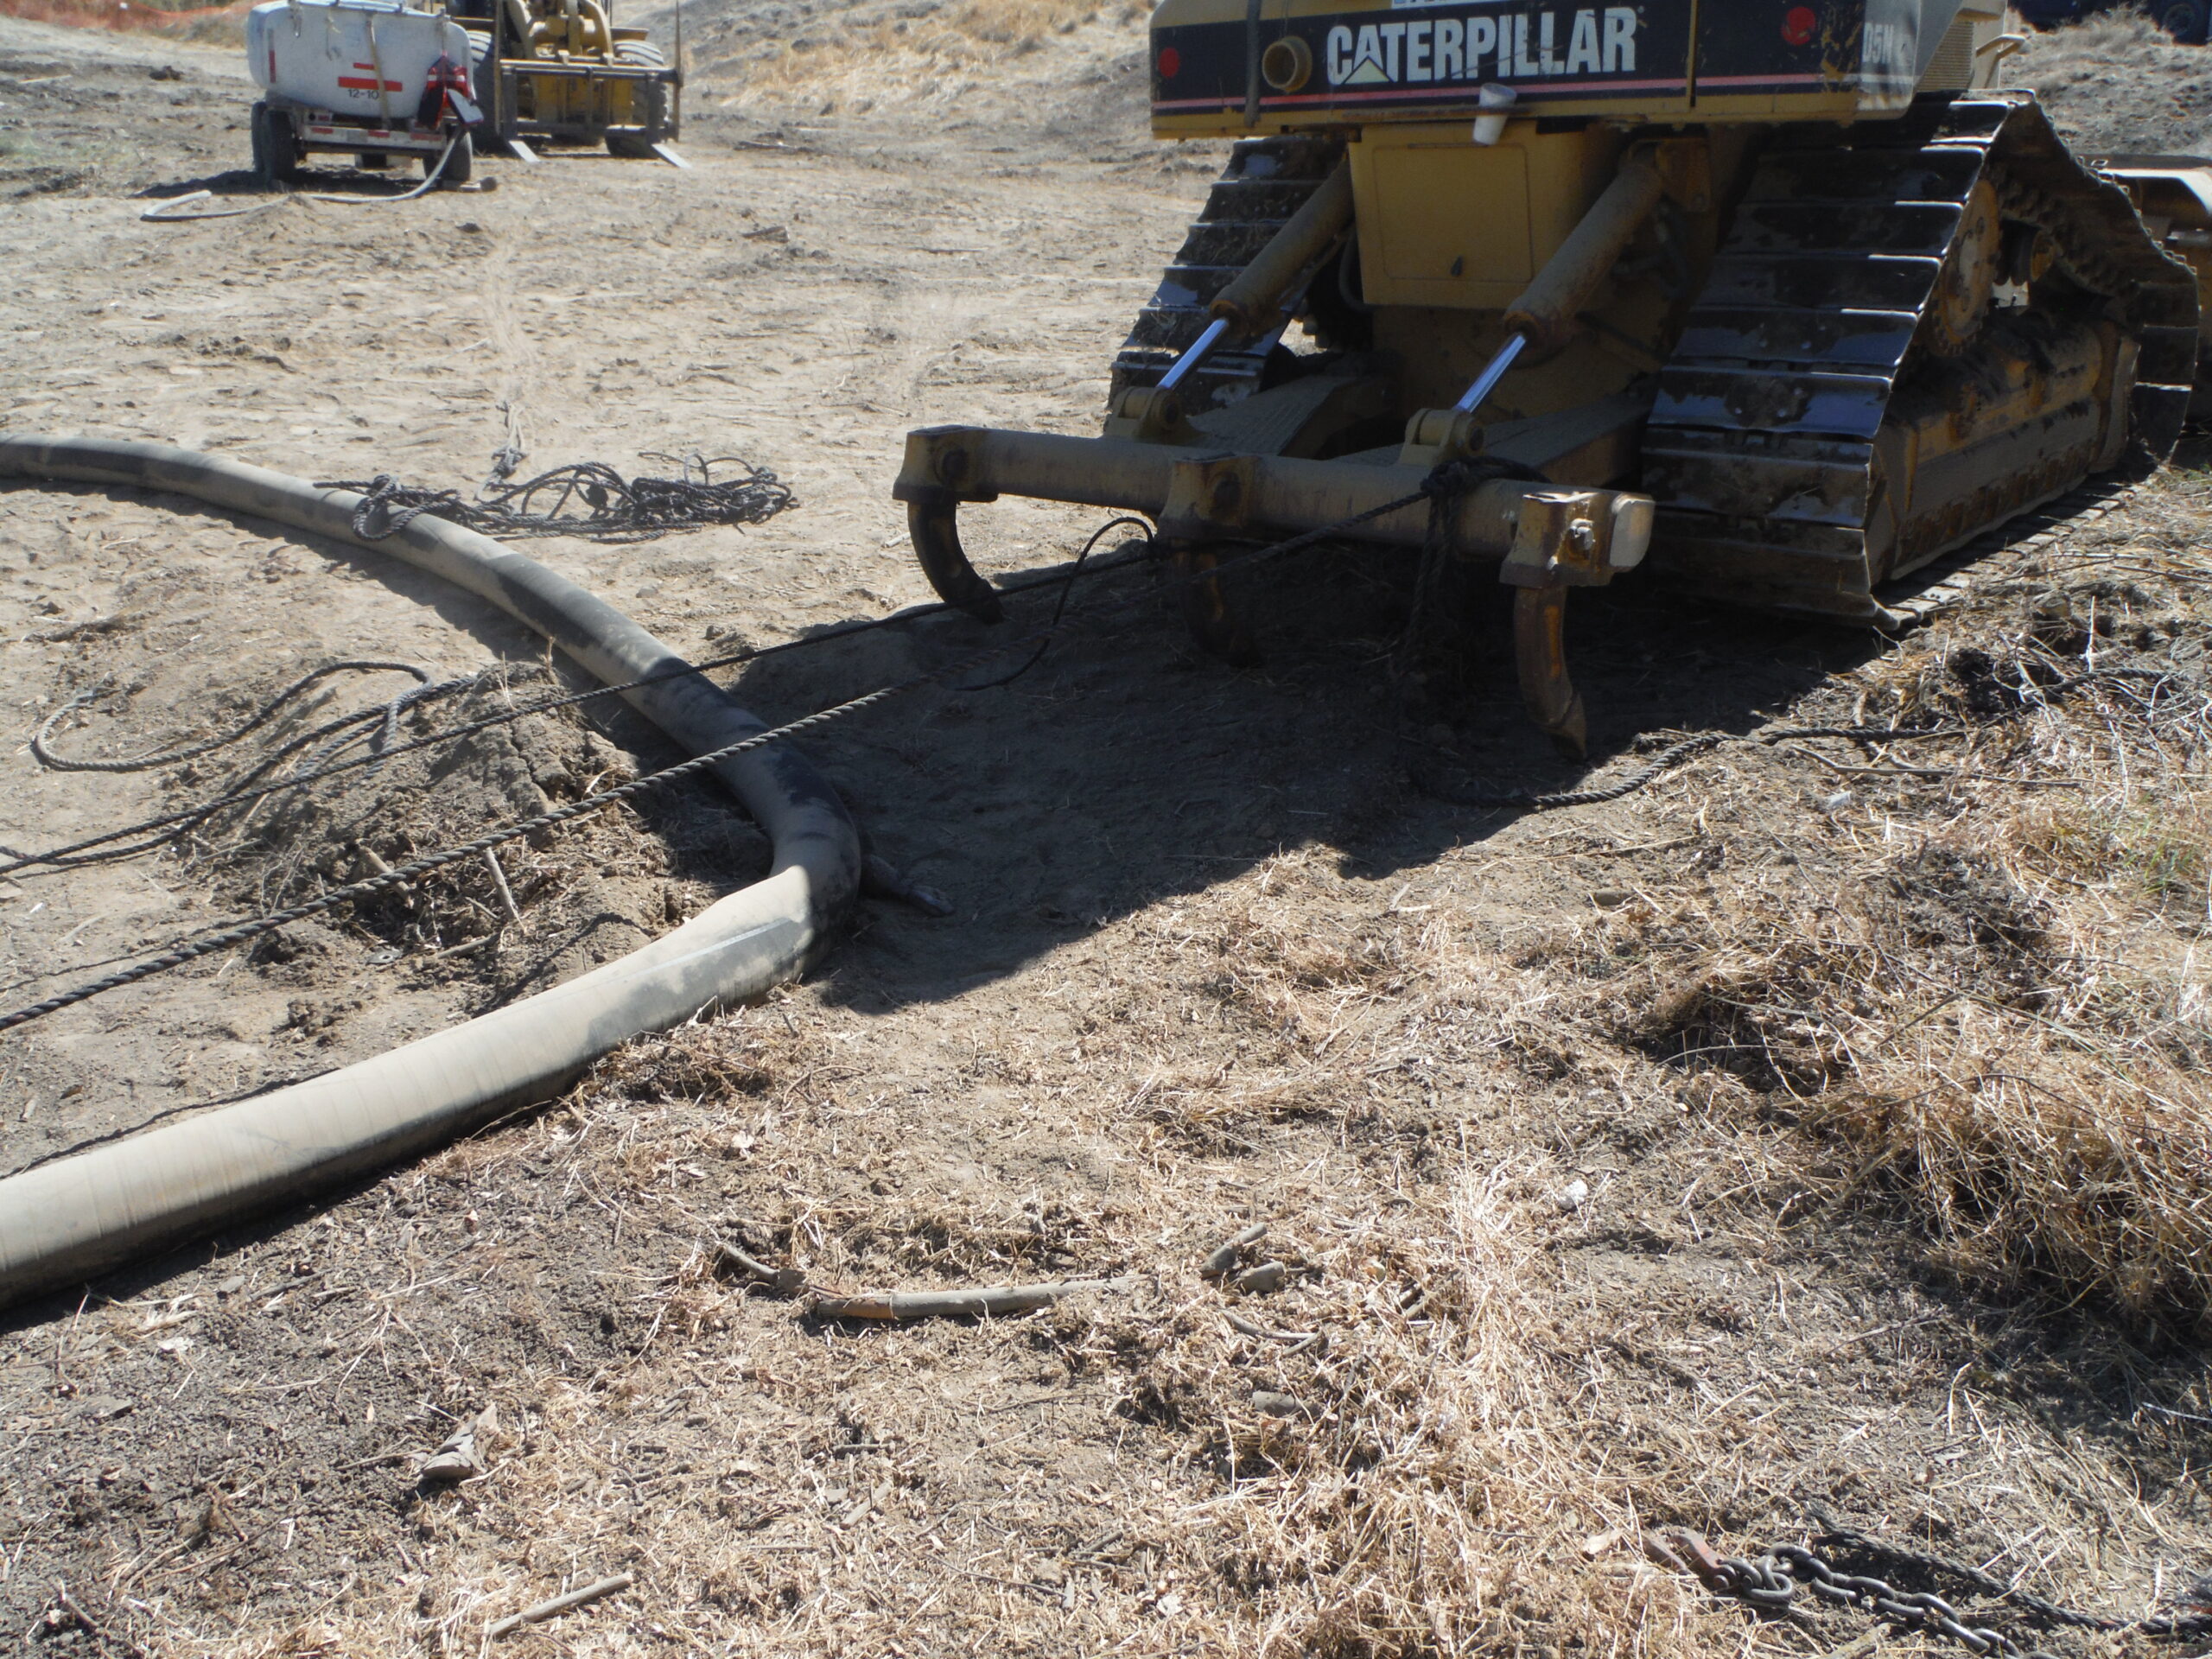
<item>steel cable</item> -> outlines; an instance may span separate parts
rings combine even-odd
[[[1142,519],[1118,518],[1100,528],[1070,569],[1030,588],[1058,581],[1064,589],[1049,626],[972,654],[949,667],[893,683],[741,741],[365,878],[298,904],[179,940],[153,957],[0,1015],[2,1033],[200,957],[249,942],[284,925],[394,887],[529,835],[575,820],[752,750],[948,677],[965,668],[1033,645],[1040,647],[1014,675],[975,685],[953,685],[955,691],[978,690],[1006,683],[1033,665],[1057,634],[1068,594],[1096,541],[1120,524],[1142,524]],[[1433,490],[1427,484],[1421,492],[1241,556],[1208,571],[1176,579],[1178,586],[1212,581],[1227,572],[1309,547],[1358,524],[1428,498]],[[1148,532],[1145,553],[1107,568],[1120,569],[1150,561],[1154,547]],[[878,619],[843,632],[883,624],[893,619]],[[785,648],[818,642],[820,637],[787,643]],[[1091,619],[1094,626],[1116,613],[1110,611]],[[700,664],[669,672],[697,672]]]
[[[750,663],[954,610],[941,601],[906,608],[887,616],[839,626],[804,638],[721,655],[628,681],[538,699],[436,733],[387,746],[380,753],[340,760],[264,785],[232,790],[213,799],[38,853],[21,854],[4,849],[0,876],[41,866],[62,868],[150,850],[224,809],[457,741],[489,728],[692,674]],[[1152,562],[1149,545],[1141,555],[1089,563],[1080,574],[1092,577],[1111,575]],[[1074,579],[1072,575],[1056,571],[1033,580],[1005,584],[1001,593],[1019,594]],[[371,709],[295,741],[295,747],[381,711]],[[175,832],[123,849],[112,849],[111,843],[165,830]],[[481,675],[423,690],[464,689],[481,679]],[[111,848],[93,859],[82,856],[100,848]],[[1117,519],[1114,523],[1143,524],[1141,520]]]

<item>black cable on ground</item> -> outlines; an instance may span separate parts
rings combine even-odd
[[[1663,747],[1650,761],[1609,786],[1569,791],[1485,793],[1456,791],[1442,785],[1418,767],[1410,772],[1410,780],[1418,792],[1444,804],[1486,810],[1545,810],[1607,803],[1643,788],[1688,760],[1724,744],[1743,742],[1770,743],[1789,740],[1827,737],[1872,742],[1961,734],[1966,728],[1955,723],[1936,727],[1892,728],[1869,726],[1788,728],[1745,734],[1707,733],[1689,736]],[[2099,681],[2145,679],[2162,682],[2181,677],[2172,670],[2118,668],[2096,670],[2033,690],[2047,699]]]
[[[424,737],[388,745],[374,754],[339,760],[270,784],[233,790],[211,800],[38,853],[16,853],[1,847],[0,876],[41,866],[65,868],[152,850],[220,810],[336,775],[449,743],[492,728],[694,673],[739,665],[953,611],[954,607],[935,601],[874,619],[840,625],[817,634],[764,647],[749,648],[629,681],[536,700]],[[1141,519],[1122,518],[1112,522],[1142,527],[1148,539],[1146,550],[1139,555],[1088,564],[1079,574],[1097,578],[1151,563],[1150,524]],[[1077,573],[1052,572],[1028,581],[1007,582],[998,591],[1014,595],[1056,584],[1071,587]],[[319,729],[294,746],[379,713],[372,709]],[[113,850],[112,843],[162,830],[171,831],[139,845]],[[464,689],[480,677],[444,683],[431,690]],[[103,847],[111,850],[86,857]]]
[[[1028,658],[1012,671],[1000,678],[955,688],[963,693],[1003,687],[1023,677],[1041,661],[1058,628],[1076,580],[1083,574],[1085,563],[1102,539],[1116,528],[1134,527],[1144,534],[1147,559],[1152,556],[1154,527],[1149,521],[1131,516],[1121,516],[1109,521],[1092,533],[1067,569],[1045,633]]]
[[[1586,790],[1546,793],[1521,792],[1487,794],[1448,791],[1416,772],[1413,780],[1419,791],[1445,804],[1480,808],[1547,810],[1611,802],[1643,788],[1691,757],[1730,742],[1770,743],[1784,740],[1828,737],[1877,741],[1960,734],[1964,728],[1955,724],[1926,728],[1836,727],[1777,728],[1751,734],[1709,733],[1695,734],[1665,747],[1649,763],[1610,785]]]
[[[1058,577],[1063,589],[1050,626],[995,645],[949,667],[887,685],[742,741],[394,868],[283,909],[181,939],[156,957],[0,1016],[1,1033],[194,960],[250,941],[283,925],[404,883],[533,833],[567,823],[785,737],[945,678],[953,672],[1033,644],[1039,647],[1016,673],[990,684],[1004,684],[1033,665],[1056,636],[1069,591],[1096,540],[1119,524],[1149,525],[1132,518],[1113,521],[1096,532],[1072,570]],[[1314,545],[1362,523],[1428,498],[1444,474],[1440,468],[1419,493],[1242,556],[1212,569],[1179,579],[1179,586],[1215,581],[1226,572]],[[1121,569],[1151,561],[1150,540],[1144,553],[1107,568]],[[893,620],[880,619],[845,630],[852,632]],[[817,636],[774,650],[815,643],[829,636]]]
[[[47,745],[54,726],[69,713],[93,700],[95,693],[88,692],[69,700],[43,721],[29,742],[30,752],[43,766],[54,771],[119,773],[151,770],[190,760],[234,743],[273,719],[287,703],[324,678],[342,672],[399,672],[410,675],[421,684],[428,684],[430,676],[416,664],[378,659],[351,659],[326,664],[308,672],[271,697],[245,721],[225,733],[187,748],[125,760],[76,760],[54,753]],[[363,710],[352,718],[360,721],[376,714],[378,710]]]
[[[481,727],[520,718],[529,709],[511,711],[475,724],[404,744],[393,744],[400,715],[408,708],[480,686],[536,665],[500,663],[467,677],[419,685],[389,702],[353,711],[296,735],[259,758],[229,790],[208,801],[39,854],[19,854],[0,844],[0,851],[13,861],[0,862],[0,875],[41,865],[63,868],[112,861],[156,850],[179,839],[226,808],[300,786],[340,772],[367,768],[371,774],[394,756],[466,735]],[[254,783],[297,752],[316,743],[324,744],[307,770],[263,786]],[[373,721],[379,725],[369,753],[348,761],[330,761],[330,758],[368,734],[358,729]],[[59,770],[141,770],[187,757],[173,754],[144,765],[58,766]],[[44,736],[53,722],[51,718],[39,735]],[[148,838],[132,842],[127,838],[142,835]]]
[[[582,462],[555,468],[518,483],[487,482],[471,502],[454,490],[431,490],[403,486],[390,474],[367,480],[322,480],[316,487],[351,490],[363,495],[353,518],[355,533],[371,541],[383,539],[426,513],[495,537],[568,535],[627,543],[714,524],[742,526],[762,524],[798,503],[792,491],[772,472],[733,456],[683,458],[652,454],[646,458],[677,461],[681,477],[627,479],[603,462]],[[715,482],[711,474],[715,466],[740,467],[741,475]],[[577,515],[567,510],[579,498],[588,511]],[[551,497],[550,508],[537,506],[540,497]]]
[[[765,732],[490,832],[454,847],[432,853],[288,907],[178,942],[154,957],[0,1016],[0,1033],[206,956],[244,944],[287,925],[405,883],[537,832],[574,821],[664,784],[688,778],[732,758],[943,678],[943,671],[882,687]],[[1027,636],[964,660],[963,664],[988,658],[1030,643]]]

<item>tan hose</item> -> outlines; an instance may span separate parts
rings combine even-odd
[[[505,1109],[551,1097],[598,1058],[627,1039],[681,1022],[712,1003],[750,998],[797,975],[825,944],[858,890],[861,852],[844,806],[807,760],[780,745],[724,763],[714,770],[772,840],[772,873],[629,957],[520,1002],[342,1070],[0,1179],[0,1305],[61,1286],[257,1211],[284,1205],[447,1140]],[[610,684],[687,666],[670,648],[589,592],[487,537],[424,515],[379,542],[364,542],[351,528],[359,495],[188,450],[144,442],[0,438],[0,475],[167,490],[394,556],[477,594],[543,635]],[[682,672],[622,696],[690,753],[703,753],[765,729],[761,722],[702,676]]]
[[[1287,290],[1303,271],[1320,257],[1352,220],[1354,200],[1349,160],[1343,161],[1286,222],[1252,262],[1215,297],[1209,309],[1215,317],[1226,316],[1246,337],[1263,331],[1272,324]]]

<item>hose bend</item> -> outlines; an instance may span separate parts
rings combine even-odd
[[[0,1179],[0,1306],[59,1287],[261,1211],[276,1208],[435,1146],[504,1110],[551,1097],[621,1041],[680,1023],[714,1003],[746,1000],[797,976],[827,944],[858,893],[861,860],[855,825],[827,780],[796,750],[777,745],[721,764],[715,772],[771,837],[775,855],[770,874],[630,956],[522,1001],[339,1071]],[[140,442],[0,437],[0,477],[163,490],[390,555],[479,596],[544,636],[599,679],[612,684],[675,671],[672,677],[620,695],[687,752],[701,753],[765,730],[764,724],[638,624],[575,583],[490,538],[424,515],[379,542],[364,541],[351,527],[359,495],[191,450]]]

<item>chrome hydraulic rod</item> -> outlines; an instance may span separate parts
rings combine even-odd
[[[1211,321],[1198,339],[1181,355],[1158,383],[1160,391],[1173,391],[1198,365],[1226,334],[1230,326],[1230,318],[1220,315]]]
[[[1528,340],[1525,334],[1515,334],[1504,342],[1453,407],[1457,413],[1471,414],[1480,408],[1528,345]]]

